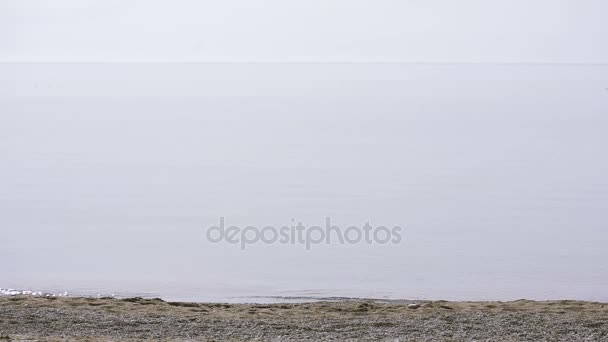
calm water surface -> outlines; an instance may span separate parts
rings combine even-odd
[[[385,298],[467,299],[568,298],[607,301],[608,277],[608,66],[598,65],[489,65],[275,64],[1,64],[0,75],[0,287],[80,294],[146,295],[181,300],[262,301],[265,296],[294,297],[347,296]],[[204,239],[203,228],[216,224],[222,215],[230,225],[281,226],[298,219],[309,225],[323,225],[326,216],[340,226],[371,224],[407,227],[398,245],[320,245],[307,252],[302,246],[257,244],[242,252],[236,245],[210,243]]]

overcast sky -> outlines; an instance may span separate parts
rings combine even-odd
[[[302,0],[216,0],[212,1],[176,0],[168,1],[128,0],[0,0],[0,61],[82,62],[161,61],[289,62],[294,61],[327,62],[372,62],[377,61],[430,62],[608,62],[608,2],[604,0]]]

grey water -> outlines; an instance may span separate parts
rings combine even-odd
[[[608,300],[608,65],[505,64],[0,64],[0,288],[84,295],[140,295],[192,301],[262,301],[266,298],[300,298],[346,297],[469,300],[554,299]],[[340,226],[371,224],[406,227],[400,244],[317,244],[308,251],[300,245],[255,244],[242,251],[237,245],[207,242],[203,229],[217,224],[222,216],[228,224],[242,226],[290,225],[293,219],[308,225],[323,225],[327,217]]]

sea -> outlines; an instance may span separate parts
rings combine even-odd
[[[564,63],[5,63],[0,65],[0,293],[7,295],[21,293],[78,296],[157,297],[169,300],[225,302],[301,301],[342,298],[475,300],[562,299],[608,301],[608,65]],[[350,227],[400,227],[400,238],[384,243],[363,239],[352,243],[335,240],[307,244],[256,239],[244,246],[226,237],[209,236],[211,226],[237,227],[236,240],[246,227],[325,227],[328,219],[343,232]]]

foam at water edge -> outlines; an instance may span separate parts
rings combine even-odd
[[[5,296],[28,295],[35,296],[58,297],[67,297],[69,293],[65,292],[56,294],[52,293],[48,293],[40,291],[18,290],[7,288],[9,289],[0,288],[0,296]]]

